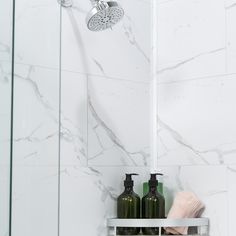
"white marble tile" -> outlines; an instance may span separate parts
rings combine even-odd
[[[6,113],[5,111],[6,109],[9,110],[9,106],[8,105],[10,101],[11,87],[11,62],[5,61],[1,61],[0,59],[0,92],[2,96],[2,100],[1,98],[0,103],[1,109],[0,114],[4,114]]]
[[[61,101],[61,165],[87,165],[87,107],[87,80],[86,76],[76,73],[62,71],[62,81],[61,88],[62,86]]]
[[[194,55],[181,61],[176,62],[172,63],[168,63],[163,66],[157,66],[157,76],[160,83],[170,83],[174,82],[190,80],[198,78],[202,78],[226,74],[226,51],[225,49],[215,50],[202,54]]]
[[[149,123],[150,119],[149,94],[149,84],[103,79],[98,77],[91,77],[89,80],[89,113],[88,120],[89,124],[88,129],[88,153],[89,165],[123,165],[144,166],[148,164],[149,154],[149,136],[150,130]]]
[[[227,181],[227,177],[226,166],[194,167],[185,167],[181,168],[181,173],[180,177],[183,183],[184,189],[188,189],[193,191],[197,193],[200,198],[205,203],[206,207],[205,211],[203,216],[210,218],[210,235],[216,235],[223,236],[228,235],[228,229],[227,225],[228,221],[228,217],[227,213],[228,207],[227,199],[228,195]]]
[[[1,236],[5,236],[8,235],[9,229],[9,211],[10,189],[10,165],[0,165],[0,182],[1,190],[0,209],[1,209],[0,214],[0,226],[1,224],[0,230],[0,234]],[[0,145],[2,148],[1,142]]]
[[[236,191],[236,167],[235,165],[231,165],[229,166],[228,167],[227,173],[228,175],[228,235],[232,235],[232,232],[234,232],[235,221],[236,213],[236,205],[235,201]]]
[[[16,65],[15,71],[14,106],[14,165],[57,165],[58,156],[59,112],[59,72],[55,70],[47,69],[31,66]]]
[[[188,81],[180,83],[164,84],[158,86],[158,110],[159,122],[158,137],[159,163],[167,165],[218,164],[234,164],[236,160],[234,156],[235,150],[236,135],[235,124],[236,115],[235,108],[235,95],[236,77],[233,75],[212,78]]]
[[[43,66],[57,68],[59,67],[60,37],[60,7],[56,0],[55,1],[49,0],[44,0],[40,1],[34,0],[19,0],[16,2],[15,25],[15,61],[19,63]]]
[[[0,103],[0,158],[0,165],[9,165],[10,153],[10,145],[11,123],[11,65],[9,62],[5,62],[1,61],[0,64],[0,96],[1,94]]]
[[[10,114],[0,114],[0,131],[1,129],[0,136],[0,165],[4,165],[5,166],[9,165],[10,161],[10,147],[11,129],[11,125],[10,123],[11,119]]]
[[[227,72],[230,73],[235,73],[236,71],[235,67],[236,59],[236,31],[235,27],[236,15],[236,1],[230,1],[232,2],[228,4],[226,8],[227,20]]]
[[[62,67],[65,70],[80,72],[87,74],[99,75],[108,77],[135,81],[150,81],[151,33],[151,9],[150,4],[144,1],[136,1],[132,0],[128,1],[120,1],[126,13],[124,19],[111,30],[107,30],[102,32],[92,32],[88,30],[85,21],[87,12],[92,9],[92,7],[89,1],[84,1],[74,0],[72,9],[63,9],[62,32],[62,56],[63,60]]]
[[[13,184],[13,189],[12,222],[12,236],[33,236],[31,235],[39,236],[45,235],[46,236],[54,236],[58,235],[57,231],[58,231],[58,176],[57,178],[58,171],[58,167],[29,167],[23,166],[21,167],[17,166],[14,167]]]
[[[1,1],[0,16],[0,60],[4,60],[11,61],[12,43],[12,22],[13,16],[12,18],[13,10],[12,12],[13,6],[13,1]]]
[[[195,192],[205,205],[206,207],[203,216],[210,218],[210,235],[217,235],[221,236],[232,235],[228,233],[228,217],[227,213],[228,209],[228,197],[227,176],[227,171],[225,166],[183,166],[178,168],[174,167],[160,167],[161,172],[165,174],[164,182],[165,190],[165,197],[167,200],[167,210],[169,207],[169,205],[178,191],[183,191],[183,190]]]
[[[126,167],[122,168],[118,167],[109,167],[103,168],[99,167],[91,168],[62,167],[61,170],[61,203],[60,207],[61,211],[60,235],[64,236],[68,235],[73,236],[86,234],[86,236],[106,236],[107,234],[106,222],[107,218],[116,216],[116,198],[124,191],[123,182],[125,173],[137,172],[141,175],[133,178],[135,183],[134,190],[142,197],[142,183],[147,177],[147,169],[134,167],[130,168]]]
[[[181,0],[179,1],[168,1],[164,4],[160,4],[158,7],[158,27],[157,31],[158,37],[158,60],[157,71],[160,81],[163,82],[193,78],[219,74],[225,73],[225,55],[226,51],[225,34],[225,14],[224,1],[220,0]]]

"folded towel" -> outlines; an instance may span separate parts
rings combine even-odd
[[[174,202],[168,214],[167,218],[171,219],[192,218],[196,218],[200,217],[203,212],[205,207],[204,205],[198,198],[195,194],[191,192],[190,192],[185,191],[177,193],[177,194],[174,200]],[[170,233],[175,235],[182,234],[187,234],[188,230],[188,227],[166,227],[165,229],[167,233]]]

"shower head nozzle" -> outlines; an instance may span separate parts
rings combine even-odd
[[[108,28],[110,28],[117,23],[122,19],[124,15],[124,11],[122,7],[116,2],[115,1],[111,1],[107,2],[98,0],[100,1],[95,1],[95,4],[93,8],[88,14],[86,20],[88,29],[92,31],[99,31],[104,30]]]

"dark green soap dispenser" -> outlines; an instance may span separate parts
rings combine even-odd
[[[117,217],[120,218],[140,218],[140,197],[133,191],[133,187],[134,183],[132,179],[133,174],[134,175],[139,175],[137,174],[134,173],[130,174],[126,174],[126,178],[124,182],[125,189],[123,193],[118,197],[117,204]],[[140,232],[140,228],[122,227],[118,227],[117,230],[118,235],[136,235]]]
[[[142,199],[142,217],[145,218],[165,218],[165,201],[164,196],[157,192],[158,181],[156,178],[156,174],[151,174],[151,177],[149,181],[149,191]],[[159,228],[151,227],[153,228],[143,228],[142,230],[144,235],[159,235]]]

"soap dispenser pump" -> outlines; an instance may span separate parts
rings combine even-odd
[[[158,193],[157,188],[158,184],[158,180],[156,179],[157,173],[152,173],[149,182],[149,191],[142,199],[142,217],[145,218],[165,218],[165,200],[162,194]],[[151,228],[143,228],[142,230],[144,235],[159,235],[159,228],[153,227]]]
[[[132,179],[133,174],[134,175],[138,175],[139,174],[132,173],[130,174],[126,174],[126,178],[124,182],[124,186],[125,188],[123,193],[118,197],[117,204],[117,217],[120,218],[131,218],[135,219],[136,218],[140,218],[140,197],[133,191],[133,187],[134,183]],[[140,230],[140,228],[124,227],[118,227],[116,232],[120,235],[135,235],[139,234]]]

